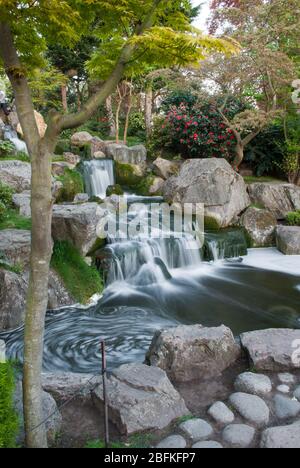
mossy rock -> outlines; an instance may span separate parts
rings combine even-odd
[[[91,249],[90,250],[87,255],[87,257],[94,257],[95,253],[105,247],[106,243],[106,239],[104,239],[98,238]]]
[[[58,178],[59,181],[62,182],[63,186],[57,198],[57,203],[66,202],[73,202],[75,196],[79,193],[84,193],[84,184],[82,176],[77,170],[66,169],[64,175]]]
[[[116,176],[116,180],[117,184],[126,187],[130,188],[134,188],[138,186],[141,182],[144,177],[143,171],[139,166],[125,163],[115,162]]]
[[[99,197],[95,196],[93,196],[89,198],[89,203],[93,203],[102,204],[104,203],[104,200]]]
[[[136,187],[136,193],[141,196],[150,196],[150,189],[153,184],[155,177],[154,175],[147,175]]]
[[[108,187],[106,193],[107,197],[110,197],[112,195],[116,195],[120,196],[124,195],[124,192],[121,186],[122,185],[117,184],[116,185],[112,185]]]
[[[81,157],[81,159],[86,160],[91,160],[92,158],[92,148],[91,143],[87,142],[88,143],[85,143],[80,146],[71,145],[71,152]]]
[[[204,226],[206,231],[219,231],[221,228],[218,222],[215,218],[209,216],[205,216],[204,221]]]

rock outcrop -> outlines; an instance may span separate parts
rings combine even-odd
[[[300,255],[300,226],[277,226],[276,236],[277,248],[286,255]]]
[[[255,183],[249,185],[248,188],[249,193],[252,203],[262,206],[274,214],[277,219],[284,219],[288,213],[300,209],[300,188],[295,185],[286,183]]]
[[[0,268],[0,330],[4,330],[15,329],[24,322],[25,316],[25,311],[27,287],[28,286],[23,276]]]
[[[128,435],[147,430],[161,430],[168,426],[173,421],[181,417],[189,414],[183,399],[170,382],[165,372],[157,367],[151,367],[141,364],[128,364],[116,369],[108,379],[107,384],[107,390],[110,418],[122,434]],[[103,412],[103,388],[101,384],[93,393],[96,406]]]
[[[78,132],[74,134],[73,135],[71,138],[71,144],[75,146],[82,146],[88,143],[92,143],[94,137],[87,132],[85,131],[81,132]]]
[[[250,241],[252,247],[269,247],[275,245],[275,234],[277,223],[275,216],[269,211],[250,207],[246,211],[243,215],[240,222],[241,226],[244,227]]]
[[[215,224],[222,228],[232,225],[237,221],[237,217],[251,204],[243,178],[233,170],[228,162],[224,159],[213,159],[195,159],[186,161],[182,166],[178,176],[171,177],[166,183],[164,187],[164,197],[167,202],[172,203],[202,203],[205,207],[205,215],[208,220],[213,220]]]
[[[14,194],[13,197],[13,203],[15,207],[19,210],[19,214],[24,217],[29,218],[31,217],[31,194],[30,190],[28,190],[21,193]]]
[[[111,158],[120,163],[137,165],[142,166],[146,166],[147,155],[147,151],[144,145],[139,145],[131,147],[127,147],[126,145],[122,144],[117,144],[113,143],[106,146],[105,151],[106,155]]]
[[[173,176],[178,174],[180,168],[178,164],[172,161],[167,160],[162,158],[157,158],[154,162],[153,164],[154,168],[154,173],[159,177],[165,180],[166,180]]]
[[[219,374],[233,364],[238,358],[240,354],[240,348],[236,343],[233,335],[230,329],[224,326],[213,328],[206,328],[199,325],[181,326],[157,332],[155,335],[146,357],[147,363],[165,370],[172,381],[184,382],[209,378]]]
[[[31,165],[28,163],[15,160],[10,161],[0,161],[0,182],[11,187],[14,191],[20,193],[31,189]]]

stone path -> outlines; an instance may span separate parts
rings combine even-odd
[[[206,417],[201,419],[196,416],[178,423],[170,435],[158,444],[157,448],[233,448],[300,448],[300,370],[292,373],[258,374],[247,372],[239,375],[234,384],[235,392],[229,395],[227,401],[218,401],[206,409]]]

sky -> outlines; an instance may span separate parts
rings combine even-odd
[[[209,15],[209,5],[210,1],[208,0],[192,0],[194,5],[196,6],[203,3],[202,12],[199,17],[195,22],[195,26],[202,30],[206,31],[206,27],[205,24],[207,19]]]

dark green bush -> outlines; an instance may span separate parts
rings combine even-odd
[[[141,112],[135,112],[130,115],[129,122],[129,126],[128,135],[131,136],[137,136],[142,139],[144,140],[146,136],[146,132],[145,119],[144,114]]]
[[[286,218],[287,223],[292,226],[300,226],[300,210],[296,210],[298,211],[288,213],[287,217]]]
[[[18,417],[14,409],[14,396],[15,384],[14,371],[12,365],[9,363],[2,363],[0,366],[0,448],[12,448],[16,447],[16,440],[19,424]]]
[[[4,207],[8,208],[12,206],[12,201],[13,191],[10,187],[5,185],[0,182],[0,202],[1,202],[6,206]]]
[[[57,201],[60,202],[73,202],[76,194],[84,192],[84,185],[82,176],[77,170],[66,169],[64,175],[57,179],[62,182],[63,186],[59,194]]]

